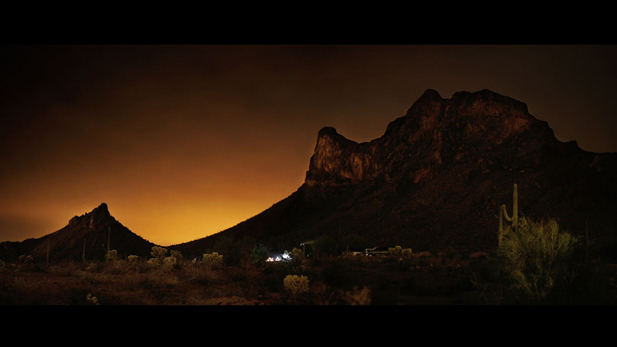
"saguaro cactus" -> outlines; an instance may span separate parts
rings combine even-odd
[[[110,254],[111,249],[110,246],[111,233],[111,229],[109,226],[108,231],[108,235],[107,250],[106,259],[108,263],[109,261],[109,257],[107,257],[107,254]]]
[[[506,205],[504,204],[500,206],[499,217],[499,238],[498,240],[500,246],[501,244],[504,230],[503,227],[503,217],[505,217],[506,221],[511,222],[511,228],[515,230],[517,229],[519,224],[518,221],[518,197],[517,184],[514,184],[513,191],[513,206],[512,217],[509,216],[507,212]]]

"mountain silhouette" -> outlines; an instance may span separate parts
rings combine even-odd
[[[587,234],[598,243],[616,251],[617,197],[617,153],[593,153],[580,149],[575,141],[559,142],[548,124],[531,116],[525,103],[488,90],[458,92],[445,100],[437,91],[429,89],[400,117],[390,123],[381,137],[368,142],[359,143],[346,138],[331,127],[324,127],[318,133],[314,152],[310,160],[304,183],[291,195],[251,218],[216,234],[168,247],[179,251],[186,257],[198,256],[213,249],[217,241],[224,237],[236,240],[249,238],[274,250],[289,250],[308,240],[330,237],[338,241],[341,247],[362,244],[368,246],[400,246],[418,251],[438,251],[453,247],[460,252],[493,251],[497,245],[498,215],[501,204],[512,210],[513,184],[518,186],[519,213],[535,219],[550,217],[558,219],[561,227],[576,235]],[[87,260],[104,259],[108,240],[122,258],[130,255],[147,256],[154,244],[133,233],[110,215],[105,203],[88,213],[72,218],[64,228],[37,239],[0,243],[0,257],[5,260],[28,254],[39,260],[45,260],[49,244],[51,260],[72,259],[81,261],[85,242]]]
[[[582,150],[575,141],[563,143],[557,140],[547,122],[539,120],[530,114],[525,103],[487,90],[472,92],[457,92],[449,99],[443,99],[437,91],[429,89],[411,106],[405,115],[391,122],[382,136],[369,142],[359,143],[346,138],[331,127],[324,127],[317,133],[317,141],[304,182],[294,193],[261,213],[233,227],[213,235],[171,247],[185,254],[197,254],[211,248],[221,236],[230,237],[236,240],[247,237],[275,249],[290,249],[307,240],[328,236],[338,240],[342,247],[351,238],[363,240],[370,245],[401,245],[419,251],[425,250],[438,251],[452,246],[460,251],[491,251],[496,247],[499,207],[503,204],[512,209],[513,184],[518,184],[519,209],[525,216],[536,218],[552,217],[558,219],[561,226],[576,235],[587,231],[596,239],[613,240],[617,218],[613,212],[617,206],[617,153],[594,153]]]
[[[49,246],[49,261],[70,260],[82,260],[85,244],[85,260],[104,260],[109,241],[110,249],[118,251],[118,256],[124,258],[129,255],[136,255],[144,257],[149,255],[151,248],[154,244],[133,233],[110,214],[107,204],[103,203],[90,212],[71,218],[66,226],[57,231],[39,238],[28,239],[21,242],[0,242],[0,256],[5,260],[13,260],[22,255],[31,255],[35,261],[45,261],[47,257],[47,250]]]

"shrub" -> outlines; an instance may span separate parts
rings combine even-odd
[[[289,275],[284,278],[284,286],[285,290],[289,292],[294,300],[299,296],[299,295],[303,293],[308,292],[309,288],[309,279],[305,276]]]
[[[258,264],[263,263],[267,260],[270,254],[270,252],[267,246],[261,245],[257,245],[251,250],[250,255],[251,260],[254,264]]]
[[[350,291],[345,291],[342,293],[341,298],[346,304],[353,305],[370,305],[371,301],[371,291],[369,287],[364,286],[362,289],[355,287]]]
[[[556,287],[568,286],[574,276],[571,260],[574,248],[578,240],[570,234],[560,230],[557,221],[551,219],[535,222],[525,218],[521,218],[517,230],[509,229],[504,232],[502,242],[496,252],[507,284],[505,289],[508,293],[507,298],[515,300],[519,303],[547,303],[550,296]]]
[[[176,265],[177,263],[177,258],[176,258],[172,256],[164,258],[163,263],[166,265]]]
[[[114,261],[118,259],[117,250],[108,250],[105,257],[107,261]]]
[[[163,263],[164,258],[165,258],[168,251],[167,249],[161,247],[155,246],[154,246],[153,245],[151,254],[153,258],[158,259],[159,263]]]
[[[136,255],[129,255],[127,258],[127,259],[129,262],[133,262],[137,261],[139,257]]]
[[[170,252],[170,256],[175,258],[178,260],[176,261],[180,261],[184,258],[183,257],[180,251],[175,250],[171,250]]]
[[[390,256],[401,257],[402,255],[402,247],[397,245],[398,246],[396,246],[392,248],[388,248],[389,254]]]
[[[301,266],[304,260],[304,254],[302,250],[294,247],[292,250],[291,257],[291,265],[294,266]]]
[[[403,248],[399,245],[396,246],[392,248],[388,248],[389,254],[391,256],[393,256],[399,258],[408,258],[412,257],[412,252],[411,248],[407,248],[405,249]]]
[[[90,293],[88,293],[86,297],[86,299],[88,303],[94,305],[98,305],[98,299]]]
[[[421,252],[414,254],[414,257],[419,258],[428,258],[432,256],[431,252],[427,251],[422,251],[424,252]]]
[[[411,248],[405,248],[407,249],[402,249],[402,256],[405,258],[411,258],[413,257],[413,253]]]
[[[220,255],[216,252],[214,252],[210,254],[204,253],[202,259],[202,263],[205,264],[213,266],[217,266],[222,264],[223,262],[223,255]]]

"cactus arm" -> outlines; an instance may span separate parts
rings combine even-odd
[[[502,207],[500,207],[499,214],[499,223],[498,242],[498,246],[501,246],[503,238],[503,218]]]
[[[503,225],[503,217],[507,221],[511,223],[511,228],[515,230],[517,229],[519,224],[518,219],[518,193],[517,184],[514,184],[513,189],[513,206],[512,217],[508,216],[506,205],[504,204],[500,206],[499,221],[499,225],[498,244],[501,245],[502,240],[504,232]]]
[[[512,218],[508,215],[506,207],[505,203],[504,205],[503,203],[502,208],[503,215],[508,222],[512,222]]]
[[[503,231],[503,216],[502,207],[500,207],[499,210],[499,229],[500,235]]]
[[[514,184],[513,201],[513,208],[512,223],[512,227],[514,228],[518,227],[518,195],[517,184]]]

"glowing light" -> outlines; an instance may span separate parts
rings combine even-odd
[[[278,254],[271,257],[267,257],[266,262],[272,262],[289,261],[292,259],[291,254],[287,251],[286,250],[283,254],[279,255]]]

